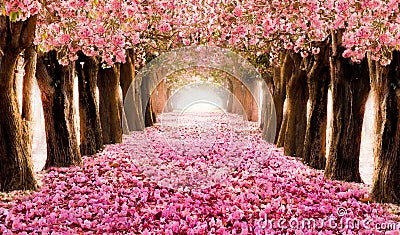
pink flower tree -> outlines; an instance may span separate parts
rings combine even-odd
[[[35,42],[40,53],[38,64],[38,79],[42,94],[45,112],[48,150],[48,156],[46,168],[53,166],[66,166],[80,164],[80,154],[93,154],[102,149],[104,144],[122,142],[122,131],[120,127],[121,115],[119,108],[122,102],[119,93],[119,63],[126,62],[126,49],[131,47],[140,41],[140,32],[146,29],[146,10],[138,2],[124,1],[50,1],[45,3],[39,19]],[[72,92],[75,69],[78,73],[81,124],[80,133],[80,152],[78,147],[73,119],[75,110],[72,104]],[[95,96],[97,83],[100,93],[100,109],[97,108]],[[66,132],[62,133],[54,128],[55,123],[65,123],[65,127],[60,129]]]
[[[398,27],[398,1],[308,1],[290,2],[273,2],[268,6],[271,10],[264,18],[263,27],[266,38],[274,38],[272,45],[299,53],[305,58],[303,67],[295,66],[297,70],[306,69],[311,108],[308,125],[318,123],[319,126],[313,128],[324,130],[326,124],[313,117],[313,108],[324,107],[326,102],[326,98],[322,99],[321,88],[326,86],[325,80],[330,78],[333,102],[333,117],[331,143],[327,164],[325,168],[325,176],[329,178],[350,181],[361,181],[358,170],[362,123],[366,101],[369,93],[370,81],[375,101],[375,129],[376,139],[374,149],[374,154],[376,161],[376,169],[373,186],[373,196],[379,201],[399,202],[398,176],[399,172],[398,158],[389,156],[397,156],[398,146],[391,139],[398,134],[397,124],[398,120],[398,100],[395,95],[397,89],[396,68],[398,62],[397,53],[399,33]],[[323,161],[323,151],[319,152],[320,156],[313,156],[312,152],[307,151],[311,139],[314,151],[316,146],[324,146],[315,135],[310,139],[308,127],[304,144],[303,160],[312,166],[318,168],[323,165],[314,165],[313,161]],[[324,106],[314,106],[316,99],[324,103]],[[324,110],[319,116],[326,115]],[[368,55],[368,63],[364,56]]]
[[[29,142],[24,140],[30,138],[31,134],[29,122],[19,111],[17,94],[14,88],[15,83],[15,70],[20,52],[22,52],[30,46],[34,38],[37,16],[42,4],[37,1],[10,1],[6,0],[0,2],[0,7],[2,14],[0,18],[0,110],[2,110],[2,114],[0,118],[0,134],[1,138],[0,143],[0,191],[8,191],[18,189],[37,189],[36,181],[33,175],[32,165],[30,161],[31,157]]]
[[[400,102],[398,94],[399,90],[398,68],[400,61],[400,56],[398,50],[400,44],[399,7],[398,1],[366,1],[356,5],[355,10],[352,16],[353,22],[348,25],[348,30],[343,33],[343,43],[346,48],[343,54],[344,57],[348,57],[357,62],[367,56],[369,69],[369,73],[372,95],[374,102],[375,119],[374,128],[374,144],[373,148],[375,161],[375,171],[373,180],[372,191],[374,199],[380,202],[400,202],[400,189],[398,181],[400,172],[399,156],[399,146],[398,141],[392,141],[398,138],[400,132],[399,125],[399,106]]]

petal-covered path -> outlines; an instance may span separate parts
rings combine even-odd
[[[159,124],[142,132],[135,132],[124,138],[124,144],[108,145],[103,152],[94,156],[86,156],[82,167],[55,169],[42,173],[43,186],[40,191],[24,196],[20,193],[3,194],[0,198],[0,234],[51,234],[138,234],[400,234],[399,211],[394,206],[371,203],[366,185],[326,180],[322,172],[310,169],[295,158],[283,156],[280,150],[260,140],[260,133],[255,123],[246,123],[239,116],[220,113],[171,113],[162,115]]]

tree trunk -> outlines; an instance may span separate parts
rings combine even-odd
[[[369,57],[370,78],[371,80],[371,87],[375,104],[374,144],[373,153],[374,151],[375,169],[373,180],[372,191],[373,199],[379,202],[400,203],[400,141],[400,111],[400,53],[396,50],[393,54],[393,59],[390,65],[386,67],[379,66],[379,62],[372,61]]]
[[[301,59],[300,55],[296,54],[293,54],[294,69],[290,78],[288,82],[287,81],[286,94],[287,105],[286,108],[285,113],[287,120],[286,130],[282,129],[281,131],[285,130],[284,150],[284,154],[291,156],[301,157],[303,149],[306,129],[307,116],[307,109],[308,93],[306,73],[304,70],[300,69]]]
[[[148,127],[153,126],[156,121],[156,115],[153,111],[152,105],[151,102],[148,102],[146,107],[145,114],[145,127]]]
[[[325,169],[326,163],[326,140],[327,118],[327,111],[328,89],[330,76],[329,63],[327,58],[329,54],[328,46],[324,46],[321,50],[320,54],[314,56],[313,66],[307,75],[307,79],[309,91],[309,95],[310,109],[308,115],[305,139],[302,159],[304,163],[315,169]]]
[[[24,70],[22,98],[22,118],[29,122],[33,121],[33,112],[32,101],[34,82],[36,72],[37,54],[34,48],[31,46],[24,51],[24,65],[25,63]]]
[[[171,112],[173,111],[172,104],[170,100],[170,98],[172,95],[172,89],[166,85],[166,91],[167,89],[166,94],[167,92],[166,97],[166,102],[167,100],[166,105],[164,111],[165,112]]]
[[[138,131],[144,129],[144,122],[141,118],[141,108],[142,110],[140,99],[137,98],[140,97],[140,89],[138,89],[138,85],[139,79],[135,78],[135,54],[134,50],[128,50],[126,59],[126,63],[121,65],[120,76],[120,83],[122,91],[123,98],[124,112],[127,126],[125,131],[127,135],[131,131]],[[136,93],[139,92],[139,94]]]
[[[23,58],[24,58],[24,74],[22,88],[22,119],[26,122],[26,126],[27,130],[24,137],[24,142],[25,140],[29,153],[32,153],[33,135],[32,125],[33,119],[33,108],[32,104],[33,100],[33,92],[35,77],[36,70],[37,54],[33,47],[31,46],[25,50]]]
[[[263,97],[261,113],[261,121],[260,125],[262,129],[262,139],[263,139],[270,143],[274,143],[274,141],[276,141],[278,132],[276,134],[277,127],[273,125],[277,125],[276,114],[275,109],[275,105],[273,101],[273,99],[270,94],[270,91],[273,90],[273,82],[271,74],[264,77],[268,85],[262,86]]]
[[[121,66],[120,71],[120,83],[122,91],[123,100],[124,100],[131,85],[133,86],[135,84],[131,83],[134,81],[135,73],[135,53],[134,49],[129,49],[128,51],[127,49],[126,63],[119,65]]]
[[[233,93],[233,83],[231,79],[227,79],[228,84],[228,88],[226,88],[230,91],[229,92],[227,103],[226,110],[228,113],[232,113],[233,111],[233,104],[234,100]]]
[[[126,119],[127,127],[125,127],[126,131],[125,129],[126,134],[129,134],[129,131],[140,131],[144,129],[144,123],[142,113],[141,114],[142,109],[140,93],[141,92],[140,87],[137,83],[138,83],[138,79],[136,78],[133,84],[137,84],[129,88],[127,93],[126,94],[124,102],[124,111]]]
[[[153,126],[153,125],[156,121],[156,115],[153,108],[151,98],[151,94],[153,91],[154,86],[157,81],[158,83],[158,78],[159,74],[156,73],[160,71],[157,71],[154,75],[147,78],[143,78],[141,84],[140,89],[141,87],[141,99],[142,111],[144,122],[144,126],[147,127]]]
[[[243,103],[244,105],[244,86],[242,82],[236,78],[233,78],[232,82],[233,98],[233,102],[232,109],[233,113],[241,115],[245,115],[246,114],[244,108]]]
[[[121,143],[122,141],[122,122],[121,116],[122,98],[120,94],[120,65],[116,64],[109,68],[104,69],[100,69],[98,75],[98,86],[100,98],[99,106],[101,125],[103,137],[104,144]]]
[[[285,113],[283,113],[280,128],[276,128],[280,130],[279,131],[277,134],[276,146],[280,148],[280,147],[284,147],[285,142],[285,138],[286,130],[288,123],[288,115]],[[283,105],[284,108],[286,106],[284,105]],[[285,104],[285,102],[283,103]]]
[[[248,121],[257,122],[258,120],[258,106],[254,96],[252,94],[257,95],[257,89],[255,88],[256,84],[251,84],[252,87],[248,87],[253,91],[251,92],[245,85],[243,88],[243,108],[244,106],[246,116]]]
[[[284,107],[286,96],[286,84],[292,73],[294,69],[293,62],[291,59],[290,55],[287,51],[286,53],[282,53],[280,67],[275,69],[273,75],[273,82],[274,82],[272,95],[275,106],[276,115],[277,121],[276,135],[274,143],[276,143],[277,147],[283,147],[285,142],[285,132],[287,125],[288,116],[284,112]]]
[[[333,109],[332,114],[332,131],[330,139],[331,141],[327,163],[325,170],[325,177],[335,180],[351,181],[356,182],[361,182],[359,170],[359,157],[360,151],[361,135],[365,106],[370,88],[368,69],[366,59],[359,64],[352,63],[350,59],[346,59],[341,56],[344,48],[338,46],[341,36],[333,33],[332,50],[332,55],[330,59],[332,102]]]
[[[33,168],[31,158],[31,150],[30,141],[25,141],[25,138],[31,136],[29,125],[28,121],[23,120],[19,110],[17,92],[14,87],[15,79],[15,71],[19,54],[31,45],[33,41],[36,23],[36,16],[30,18],[25,21],[14,23],[10,21],[8,17],[0,16],[0,108],[1,112],[0,119],[0,191],[23,190],[33,190],[37,189],[37,183],[34,177]]]
[[[97,80],[99,64],[98,60],[94,57],[87,57],[81,52],[78,59],[75,64],[77,72],[78,78],[79,100],[80,131],[80,150],[82,155],[92,155],[103,149],[103,139],[98,106],[96,96]]]
[[[163,78],[159,83],[154,91],[152,92],[151,97],[152,104],[154,113],[158,114],[163,112],[164,109],[167,101],[167,91],[166,82]]]
[[[132,93],[135,69],[134,60],[135,62],[134,53],[134,49],[130,49],[126,51],[126,62],[120,65],[120,83],[122,94],[122,101],[123,106],[121,116],[123,134],[128,134],[134,129],[133,124],[129,118],[132,118],[132,109],[137,109],[133,106],[128,107],[127,103],[131,102],[133,98]],[[127,100],[127,95],[129,97]]]
[[[38,58],[37,69],[37,79],[41,95],[43,107],[47,145],[47,157],[45,169],[52,167],[65,167],[79,165],[83,162],[79,150],[74,119],[75,112],[73,98],[74,78],[75,74],[74,63],[64,67],[58,63],[56,51],[51,51]]]

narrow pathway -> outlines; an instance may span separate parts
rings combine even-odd
[[[366,185],[325,180],[321,172],[309,169],[296,159],[284,156],[280,150],[262,141],[256,123],[246,123],[240,116],[216,113],[171,113],[162,115],[159,123],[143,132],[135,132],[124,138],[124,144],[110,145],[99,155],[84,157],[84,165],[80,167],[54,169],[43,174],[43,186],[40,191],[24,196],[20,193],[12,193],[13,200],[7,200],[11,195],[0,196],[0,234],[33,233],[98,234],[108,233],[125,234],[382,234],[400,234],[400,218],[393,214],[394,206],[371,203]]]

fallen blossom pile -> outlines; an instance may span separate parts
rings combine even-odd
[[[124,144],[108,145],[102,153],[84,157],[84,166],[78,167],[52,169],[43,173],[43,185],[40,190],[27,195],[22,192],[14,192],[0,196],[0,234],[194,234],[400,234],[399,209],[393,205],[372,203],[366,185],[326,180],[322,172],[310,169],[295,158],[284,156],[280,150],[260,139],[260,132],[255,123],[245,123],[238,115],[215,113],[196,113],[174,114],[163,114],[161,122],[143,132],[136,132],[124,137]]]

